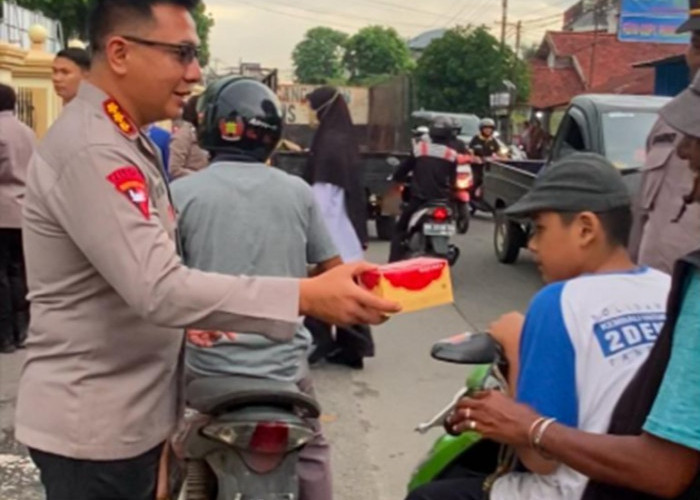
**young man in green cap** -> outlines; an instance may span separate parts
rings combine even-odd
[[[534,231],[529,246],[548,285],[532,300],[521,329],[516,320],[501,320],[490,332],[503,347],[509,362],[509,381],[516,400],[536,408],[540,413],[572,427],[590,432],[605,432],[618,399],[648,355],[665,321],[665,304],[670,285],[670,277],[659,271],[635,266],[626,250],[632,218],[629,194],[620,174],[605,158],[594,154],[574,154],[550,166],[539,176],[530,192],[506,211],[510,216],[532,218]],[[529,472],[511,472],[496,480],[489,493],[490,500],[571,500],[580,498],[587,484],[587,477],[554,460],[549,460],[528,446],[518,446],[515,451]],[[410,495],[409,500],[480,500],[485,498],[484,476],[434,482]],[[465,428],[455,429],[481,432],[480,421],[470,414]],[[451,419],[448,424],[464,425],[465,421]]]
[[[461,402],[453,419],[456,430],[461,431],[475,425],[485,437],[516,446],[529,447],[533,432],[538,436],[537,451],[592,478],[582,498],[586,500],[648,500],[658,498],[673,498],[692,500],[700,499],[700,324],[700,251],[696,251],[677,262],[668,306],[668,321],[647,360],[623,394],[613,414],[607,435],[580,431],[560,420],[545,427],[538,413],[549,414],[515,402],[500,394],[489,392]],[[686,186],[683,204],[700,202],[700,75],[696,75],[691,87],[661,110],[661,117],[684,137],[678,148],[678,155],[688,161],[694,176],[692,185]]]

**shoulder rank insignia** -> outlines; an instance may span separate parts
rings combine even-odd
[[[109,97],[103,104],[104,110],[109,118],[123,135],[130,139],[135,139],[138,135],[138,130],[126,112],[121,107],[115,99]]]

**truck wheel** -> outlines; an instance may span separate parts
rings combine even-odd
[[[502,211],[498,211],[496,214],[494,230],[494,245],[496,256],[501,263],[508,264],[512,264],[517,260],[520,250],[525,242],[525,234],[520,224],[508,219]]]
[[[377,235],[380,240],[387,241],[391,241],[394,235],[396,223],[395,217],[391,216],[387,216],[379,215],[376,219],[376,227]]]

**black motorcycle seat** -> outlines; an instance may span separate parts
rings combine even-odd
[[[437,342],[432,348],[431,355],[434,359],[452,363],[469,365],[486,364],[490,364],[498,361],[501,356],[502,348],[493,338],[489,333],[467,333]]]
[[[233,409],[251,405],[283,407],[297,410],[302,417],[317,418],[320,414],[320,408],[317,402],[311,397],[300,391],[296,384],[250,377],[238,377],[227,376],[223,377],[204,377],[195,379],[186,386],[186,400],[190,407],[204,414],[217,415]]]

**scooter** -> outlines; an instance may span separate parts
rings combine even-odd
[[[416,211],[410,219],[403,244],[407,258],[426,256],[436,257],[446,259],[451,267],[456,263],[460,255],[460,249],[449,241],[456,232],[455,214],[448,201],[435,201],[427,203]]]
[[[179,500],[265,500],[296,499],[299,495],[297,465],[300,451],[314,436],[314,431],[307,419],[319,417],[320,408],[314,399],[301,392],[295,384],[245,377],[213,377],[195,379],[185,388],[189,407],[186,417],[186,427],[180,433],[179,446],[186,458],[186,478]]]
[[[471,190],[474,183],[472,169],[468,164],[458,166],[456,179],[454,188],[453,197],[454,208],[456,215],[456,226],[458,234],[467,234],[470,222],[470,210],[469,210],[471,195]]]
[[[488,333],[465,333],[438,342],[433,346],[431,356],[435,359],[444,362],[475,366],[466,381],[465,386],[458,391],[448,405],[428,421],[417,426],[416,431],[424,435],[434,428],[444,429],[445,420],[463,397],[485,390],[507,391],[507,362],[500,346]],[[483,439],[477,432],[466,432],[457,436],[452,435],[446,432],[438,438],[427,455],[414,470],[407,488],[409,493],[421,486],[437,480],[465,477],[466,471],[477,472],[492,476],[486,481],[494,481],[500,465],[510,467],[513,458],[510,450],[494,442]]]

